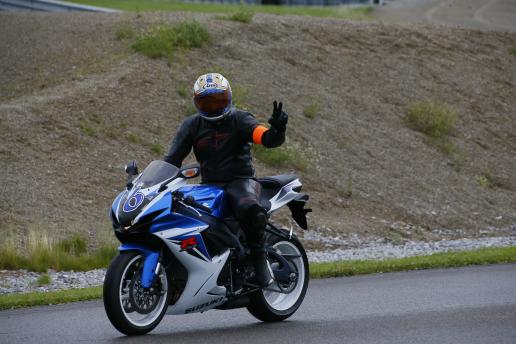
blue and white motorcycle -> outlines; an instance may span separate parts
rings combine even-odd
[[[105,277],[103,298],[106,312],[112,324],[121,332],[127,335],[142,335],[154,329],[166,314],[178,315],[217,309],[221,310],[246,307],[257,319],[268,322],[281,321],[291,316],[301,305],[307,289],[309,277],[309,267],[305,250],[297,238],[289,231],[277,227],[269,221],[266,231],[266,242],[268,261],[274,277],[274,282],[263,289],[246,282],[252,279],[254,271],[246,244],[245,235],[232,215],[222,188],[207,184],[195,185],[187,184],[187,180],[199,176],[199,166],[195,165],[181,169],[163,161],[152,161],[140,175],[134,162],[126,166],[128,177],[127,189],[117,196],[112,205],[110,212],[115,234],[122,244],[119,248],[120,253],[112,261]],[[263,188],[262,203],[269,215],[286,205],[290,208],[293,218],[301,228],[307,229],[306,213],[311,210],[304,208],[309,196],[300,192],[302,185],[296,175],[279,175],[258,179]]]

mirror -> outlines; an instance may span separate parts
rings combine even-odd
[[[134,161],[132,161],[125,165],[125,172],[130,176],[138,175],[139,173],[136,161],[132,160]]]

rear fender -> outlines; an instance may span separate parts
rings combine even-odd
[[[137,251],[141,253],[144,257],[144,261],[143,270],[141,276],[141,283],[144,288],[148,288],[151,286],[155,276],[155,271],[159,260],[160,252],[151,250],[146,247],[145,246],[131,243],[122,244],[119,248],[119,252],[130,251]]]
[[[302,229],[307,230],[308,228],[306,216],[307,213],[312,211],[312,209],[305,209],[306,202],[308,201],[309,197],[308,195],[303,193],[299,193],[293,200],[288,203],[288,206],[291,211],[292,216],[295,221]]]

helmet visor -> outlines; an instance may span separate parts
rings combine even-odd
[[[220,92],[196,95],[194,98],[194,103],[199,112],[206,115],[210,116],[214,116],[221,115],[224,110],[231,104],[231,96],[229,90],[220,91]]]

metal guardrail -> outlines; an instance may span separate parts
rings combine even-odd
[[[78,4],[61,1],[43,0],[0,0],[0,11],[35,11],[56,12],[77,11],[100,12],[119,12],[118,10]]]

